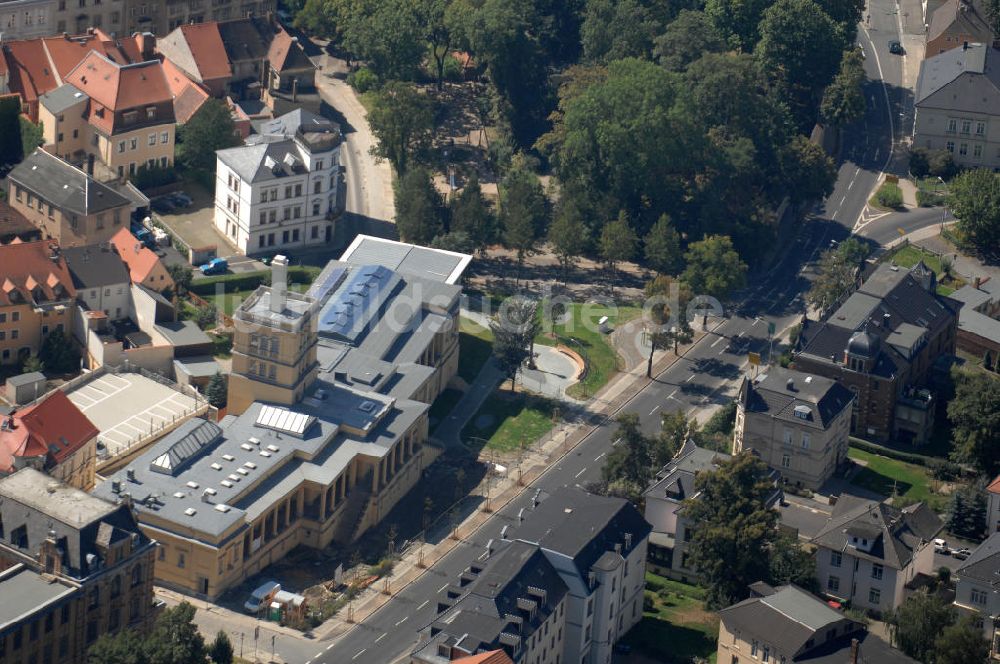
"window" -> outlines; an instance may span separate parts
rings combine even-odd
[[[947,131],[950,133],[955,133],[957,129],[957,119],[948,119],[948,127]]]
[[[122,584],[120,575],[116,575],[112,581],[111,586],[111,597],[118,597],[121,593],[121,588]]]
[[[973,156],[978,159],[982,157],[983,147],[982,145],[973,145]]]
[[[136,150],[137,148],[138,143],[138,139],[133,137],[130,141],[130,149],[132,150]]]
[[[156,107],[146,107],[146,119],[155,119],[156,115]],[[155,134],[154,136],[154,144],[155,142]]]
[[[156,144],[156,140],[157,138],[155,133],[151,133],[148,137],[148,145],[151,146],[155,146]]]
[[[880,564],[873,564],[871,574],[872,579],[879,580],[883,579],[884,567]]]
[[[969,134],[971,130],[971,120],[963,120],[961,126],[961,134]]]
[[[951,153],[954,153],[955,148],[955,144],[953,141],[950,141],[946,142],[946,150]]]
[[[838,551],[831,551],[830,560],[830,566],[840,568],[842,564],[842,553]]]
[[[292,187],[293,186],[289,185],[285,187],[284,196],[286,199],[291,197],[292,195]]]
[[[165,547],[161,545],[158,549],[157,555],[157,559],[161,561],[164,561],[166,557],[166,549]]]
[[[758,642],[755,638],[751,643],[751,656],[756,657],[758,656],[759,646]]]
[[[786,454],[782,456],[782,459],[781,464],[783,468],[789,468],[790,466],[790,456]]]
[[[827,589],[834,592],[839,591],[839,577],[835,576],[828,576]]]
[[[967,155],[968,151],[968,144],[966,143],[961,143],[959,149],[959,154],[962,155]]]
[[[267,211],[266,211],[261,210],[259,217],[259,223],[262,224],[266,224],[267,220]]]
[[[268,194],[267,190],[261,190],[260,195],[260,202],[262,203],[266,203],[268,199]]]
[[[973,588],[971,591],[971,595],[970,599],[972,604],[985,605],[987,602],[987,593],[984,591],[979,589]]]
[[[137,564],[131,571],[131,587],[135,587],[141,584],[143,580],[143,570],[141,564]]]
[[[300,183],[295,185],[295,196],[298,197],[302,195],[302,184]]]
[[[870,604],[880,605],[880,589],[870,588],[868,599]]]
[[[186,562],[185,552],[178,552],[178,559],[177,566],[182,569],[185,568]]]
[[[11,331],[11,340],[15,340],[19,338],[19,330],[15,329]]]
[[[976,135],[981,136],[985,134],[985,122],[978,121],[976,125]]]
[[[810,443],[810,436],[808,433],[802,432],[801,447],[803,449],[809,449]]]
[[[322,159],[318,160],[317,159],[315,166],[315,170],[322,170],[324,165],[324,163]]]
[[[786,446],[792,446],[792,432],[788,429],[783,429],[783,441]]]
[[[312,216],[316,216],[320,214],[320,209],[321,205],[319,201],[315,201],[313,204],[312,209]]]
[[[762,661],[765,662],[770,662],[770,647],[766,645],[763,648],[763,652]]]
[[[314,194],[318,194],[321,193],[322,189],[322,183],[319,179],[313,183],[315,184],[314,185],[313,190]]]
[[[20,312],[16,311],[11,313],[11,321],[14,322],[18,322],[20,319]]]
[[[100,598],[100,589],[96,587],[89,592],[88,598],[88,609],[92,609],[96,608],[99,604]]]

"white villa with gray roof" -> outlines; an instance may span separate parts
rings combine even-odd
[[[341,134],[337,124],[300,109],[263,124],[259,134],[250,136],[246,145],[217,151],[214,223],[217,228],[239,252],[248,255],[286,251],[332,242],[333,224],[339,208],[337,198],[340,157]]]

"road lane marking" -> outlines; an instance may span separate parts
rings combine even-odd
[[[404,623],[408,618],[408,616],[406,616],[399,621],[395,623],[396,628],[397,627]]]
[[[602,452],[601,454],[594,458],[595,463],[597,461],[598,461],[606,455],[606,452]]]
[[[352,661],[355,660],[367,650],[365,649],[363,649],[357,653],[353,658],[352,656]]]
[[[388,634],[385,632],[380,635],[380,636],[376,638],[374,642],[377,643]]]
[[[676,394],[677,390],[675,389],[674,391],[670,393],[671,394],[667,396],[666,399],[673,399],[675,394]]]
[[[331,650],[334,646],[336,644],[331,643],[331,644],[327,646],[325,650],[327,651]]]
[[[417,608],[418,611],[428,604],[429,602],[429,600],[425,600],[422,604],[420,604]]]
[[[656,405],[649,413],[649,415],[653,415],[656,411],[660,409],[660,405]]]
[[[712,349],[713,348],[719,343],[725,339],[725,337],[720,336],[716,341],[711,344]]]
[[[450,585],[446,583],[440,588],[439,588],[437,592],[439,593],[446,589],[446,588]]]
[[[695,378],[695,374],[691,374],[687,379],[685,379],[684,383],[689,382]]]
[[[587,469],[585,466],[584,468],[575,475],[575,479],[580,477]]]

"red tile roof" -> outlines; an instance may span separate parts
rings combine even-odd
[[[158,264],[159,260],[155,253],[140,243],[136,239],[127,228],[121,228],[110,240],[129,270],[130,278],[133,283],[142,283],[147,278],[154,267]]]
[[[57,87],[59,83],[50,63],[42,39],[8,42],[3,47],[8,56],[8,60],[11,70],[9,89],[13,92],[20,93],[26,102],[34,102],[43,94]]]
[[[92,100],[109,109],[120,110],[140,107],[170,101],[172,96],[160,61],[151,61],[127,65],[119,65],[102,54],[90,51],[66,77],[65,82],[73,85],[88,95]]]
[[[200,109],[202,105],[210,96],[201,86],[192,81],[169,59],[163,59],[162,64],[167,83],[173,98],[175,119],[177,123],[185,123]]]
[[[187,24],[179,27],[183,35],[202,81],[207,81],[219,78],[228,78],[232,76],[232,71],[225,47],[216,22],[196,24]]]
[[[3,268],[0,272],[0,306],[32,302],[37,295],[42,301],[57,301],[75,298],[76,292],[65,259],[52,251],[58,247],[50,241],[11,243],[0,247],[0,264]]]
[[[311,67],[312,63],[304,51],[298,43],[296,38],[292,36],[286,31],[282,29],[277,32],[271,43],[267,58],[271,68],[279,72],[289,69],[299,69]]]
[[[473,655],[452,660],[455,664],[514,664],[509,656],[502,650],[495,650],[489,652]]]
[[[84,446],[90,440],[97,436],[99,432],[95,426],[62,391],[56,390],[41,401],[13,415],[7,419],[0,433],[0,472],[7,473],[12,472],[16,457],[48,457],[56,463],[60,463]],[[13,423],[13,428],[9,428],[9,423]]]

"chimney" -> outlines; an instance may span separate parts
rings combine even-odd
[[[787,390],[790,391],[795,391],[795,386],[794,379],[792,378],[788,378],[786,385]]]
[[[889,328],[891,317],[890,313],[886,312],[883,315],[883,321],[885,328]]]
[[[121,491],[121,483],[119,480],[115,479],[116,480],[112,480],[112,492],[118,495]]]
[[[288,259],[283,255],[276,255],[272,261],[272,280],[271,289],[270,310],[276,313],[280,313],[284,311],[286,303],[287,289],[287,275]]]
[[[967,51],[969,47],[969,43],[968,41],[964,41],[963,44],[963,51]],[[964,4],[963,6],[963,10],[965,8]]]
[[[974,280],[974,288],[978,290],[980,287],[982,282],[981,277],[976,276]]]
[[[851,643],[850,664],[858,664],[859,644],[858,639],[852,637]]]
[[[291,87],[292,97],[292,103],[296,102],[297,98],[297,77],[292,77],[292,83]]]
[[[134,469],[127,469],[126,472],[127,480],[131,482],[135,482],[136,478]]]

